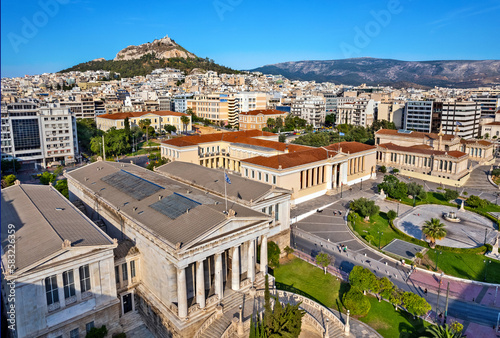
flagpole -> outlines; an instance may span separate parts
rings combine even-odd
[[[224,168],[224,180],[225,196],[225,208],[226,212],[228,212],[227,201],[227,193],[226,184],[227,186],[226,173]]]

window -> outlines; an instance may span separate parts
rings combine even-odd
[[[122,279],[123,281],[127,281],[128,279],[127,263],[123,263],[122,266]]]
[[[135,261],[133,260],[134,261],[130,261],[130,262],[131,278],[135,278],[136,276],[136,272]]]
[[[266,213],[266,209],[265,206],[262,210],[263,213]]]
[[[279,204],[276,204],[275,207],[275,220],[278,221],[279,219]]]
[[[75,296],[74,275],[73,270],[70,270],[63,272],[63,276],[62,274],[63,279],[64,291],[64,295],[66,299]]]
[[[252,170],[252,178],[255,178],[255,172],[256,171]]]
[[[90,290],[91,286],[90,284],[90,280],[89,265],[86,265],[79,268],[81,293],[82,292],[85,292],[89,290]]]
[[[272,215],[272,206],[269,206],[268,210],[268,214],[271,215]]]
[[[59,297],[58,293],[57,280],[56,275],[55,275],[45,278],[45,282],[46,294],[47,305],[51,305],[55,303],[59,302]]]
[[[94,322],[95,321],[92,321],[86,324],[86,331],[88,334],[90,330],[95,327]]]
[[[70,338],[79,338],[79,329],[77,328],[70,331]]]
[[[115,266],[115,280],[116,284],[119,284],[120,282],[119,270],[119,266]]]
[[[249,169],[245,168],[245,176],[248,177],[248,170]]]
[[[259,170],[258,175],[258,180],[261,181],[262,179],[262,174]]]
[[[266,172],[265,177],[265,182],[269,182],[269,176]]]
[[[273,175],[273,184],[276,184],[276,175]]]

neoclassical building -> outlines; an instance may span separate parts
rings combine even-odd
[[[189,167],[170,163],[156,173],[134,165],[100,161],[66,173],[71,200],[83,204],[87,213],[102,221],[103,227],[109,235],[120,240],[115,256],[116,287],[124,295],[131,294],[130,304],[122,304],[122,309],[131,306],[140,313],[149,329],[157,336],[192,337],[206,319],[214,313],[222,299],[228,300],[240,291],[247,291],[255,285],[262,285],[264,275],[267,271],[267,243],[269,239],[288,229],[288,213],[290,193],[285,190],[248,182],[239,182],[232,174],[227,203],[221,196],[220,184],[210,185],[224,180],[223,174],[214,170],[189,176]],[[257,262],[257,250],[262,258]],[[132,263],[136,273],[132,277]]]
[[[51,186],[22,184],[2,189],[1,198],[2,215],[1,219],[2,239],[2,299],[9,318],[8,324],[16,330],[6,330],[14,337],[34,337],[63,338],[84,337],[91,328],[106,325],[110,335],[121,332],[119,324],[120,307],[114,278],[114,250],[118,244],[113,240],[55,189]]]
[[[390,143],[386,143],[377,145],[377,164],[399,169],[403,175],[422,179],[453,186],[461,186],[466,182],[469,177],[468,162],[468,154],[458,151],[447,151],[433,150],[425,146],[401,146]]]
[[[439,151],[459,151],[467,154],[469,159],[480,164],[489,164],[493,160],[494,152],[494,143],[486,140],[470,139],[462,139],[456,135],[448,135],[440,131],[440,133],[428,133],[403,130],[397,130],[381,129],[375,133],[375,139],[376,145],[392,143],[392,144],[404,147],[419,147]]]
[[[342,189],[343,185],[352,185],[375,177],[376,167],[376,147],[354,142],[343,142],[320,148],[277,142],[277,135],[271,133],[254,130],[222,133],[205,135],[181,137],[162,142],[161,147],[161,156],[174,161],[187,162],[210,168],[222,168],[239,174],[248,179],[277,186],[292,192],[292,204],[297,204],[327,193]]]

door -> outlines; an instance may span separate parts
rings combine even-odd
[[[122,298],[123,304],[123,310],[124,314],[129,312],[132,311],[132,294],[130,293],[126,295],[125,294]]]

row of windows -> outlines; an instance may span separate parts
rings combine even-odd
[[[272,176],[272,184],[276,185],[277,179],[276,175],[271,175],[267,173],[264,173],[260,171],[257,171],[257,180],[267,182],[265,183],[270,183],[270,176]],[[250,170],[247,168],[245,168],[245,176],[250,178],[255,179],[256,177],[256,171],[254,170]]]
[[[275,221],[278,221],[279,219],[279,204],[275,204],[274,209],[275,214],[274,217]],[[266,213],[266,208],[267,210],[267,215],[268,213],[271,217],[273,212],[273,207],[272,205],[267,208],[265,206],[262,210],[263,213]]]
[[[122,273],[121,280],[124,281],[128,281],[128,268],[127,263],[123,263],[122,265],[121,263]],[[135,260],[131,260],[133,261],[130,261],[130,271],[131,277],[132,279],[136,277],[136,269]],[[120,284],[120,280],[119,265],[115,266],[115,280],[116,284]]]
[[[45,278],[46,300],[48,306],[59,302],[59,295],[57,281],[57,277],[58,276],[55,275]],[[66,299],[75,296],[76,292],[75,290],[74,273],[72,269],[67,271],[63,272],[63,281],[64,295]],[[91,288],[90,278],[89,265],[85,265],[79,268],[80,280],[80,289],[82,293],[90,290]]]
[[[50,120],[52,121],[59,120],[57,121],[62,120],[67,120],[67,117],[60,117],[54,118],[56,117],[51,117]],[[49,121],[49,119],[50,118],[46,117],[45,116],[44,121]]]

